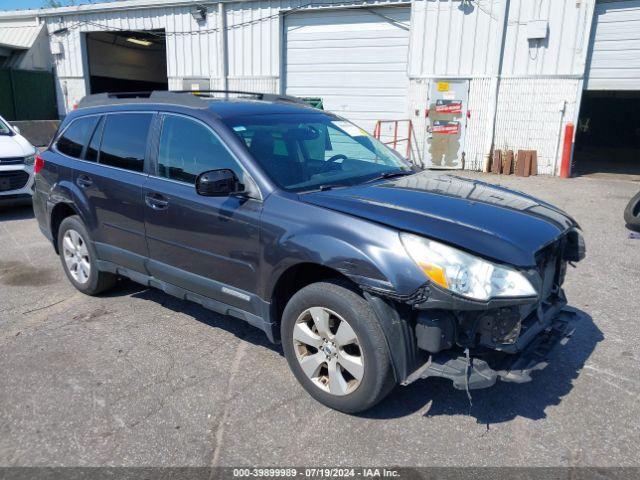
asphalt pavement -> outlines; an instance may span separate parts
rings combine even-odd
[[[621,216],[627,200],[640,189],[640,183],[581,178],[566,180],[546,177],[518,178],[466,173],[462,174],[522,190],[556,204],[575,217],[584,229],[588,258],[569,270],[565,287],[571,305],[581,313],[575,334],[566,347],[553,352],[548,368],[536,374],[533,382],[521,385],[501,383],[490,389],[473,392],[473,405],[445,379],[427,379],[395,390],[383,403],[361,416],[348,416],[317,404],[295,381],[278,346],[270,345],[263,333],[235,319],[218,315],[198,306],[125,281],[106,295],[91,298],[75,291],[65,277],[53,249],[39,231],[30,207],[0,208],[0,466],[235,466],[239,465],[286,466],[385,465],[412,466],[640,466],[640,374],[640,240],[631,239]]]

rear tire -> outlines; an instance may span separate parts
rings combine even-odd
[[[628,228],[632,230],[640,232],[640,191],[631,199],[626,208],[624,212],[624,218]]]
[[[339,282],[326,281],[312,284],[297,292],[286,305],[281,324],[281,335],[285,356],[294,375],[311,396],[328,407],[347,413],[356,413],[369,409],[383,399],[396,386],[385,336],[374,311],[365,299],[346,285]]]
[[[63,268],[69,280],[77,290],[88,295],[96,295],[113,287],[117,280],[117,276],[108,272],[99,271],[97,263],[97,255],[91,239],[84,224],[77,215],[66,217],[61,223],[58,232],[58,249]]]

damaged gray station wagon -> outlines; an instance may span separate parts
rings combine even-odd
[[[195,303],[261,328],[272,342],[280,342],[292,372],[305,389],[324,405],[346,412],[359,412],[374,406],[397,385],[432,376],[450,378],[457,389],[488,388],[497,381],[527,382],[531,372],[544,366],[549,351],[569,335],[573,323],[562,288],[568,264],[584,258],[584,244],[577,223],[560,209],[534,198],[483,182],[418,170],[393,151],[345,119],[307,106],[291,97],[244,93],[235,98],[216,98],[216,93],[155,92],[148,94],[103,94],[87,97],[65,119],[50,147],[36,158],[34,207],[42,232],[51,240],[70,282],[80,291],[93,296],[113,286],[119,275]]]

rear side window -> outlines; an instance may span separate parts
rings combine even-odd
[[[122,114],[110,114],[106,116],[99,158],[99,163],[136,172],[142,172],[143,168],[149,130],[153,115],[149,113],[124,113]]]
[[[88,141],[100,117],[94,116],[75,119],[59,138],[56,145],[58,151],[68,156],[75,158],[81,158],[82,152],[84,147]]]
[[[158,176],[178,181],[194,184],[197,176],[202,172],[215,169],[232,169],[242,183],[244,175],[241,167],[215,134],[201,123],[181,116],[168,115],[164,118],[158,155]]]

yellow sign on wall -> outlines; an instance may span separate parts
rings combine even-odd
[[[449,87],[449,82],[438,82],[437,85],[437,90],[440,92],[445,92],[449,91],[450,85]]]

